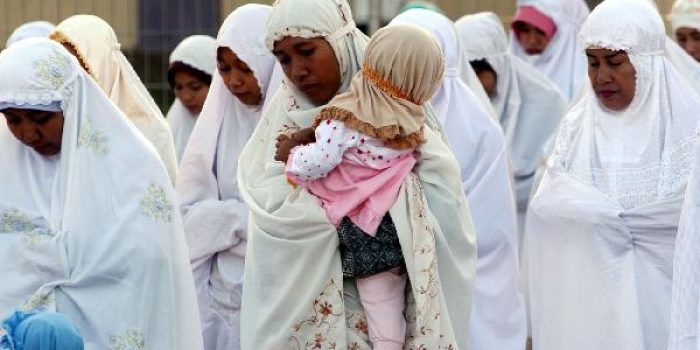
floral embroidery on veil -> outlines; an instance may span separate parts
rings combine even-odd
[[[164,189],[154,184],[152,184],[148,187],[146,195],[142,199],[140,205],[143,213],[158,222],[165,223],[170,222],[171,218],[172,206]]]
[[[63,56],[54,50],[46,59],[35,62],[36,74],[41,80],[47,82],[52,89],[57,90],[64,84],[67,79],[70,66],[70,62],[67,57]]]

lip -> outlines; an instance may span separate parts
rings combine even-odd
[[[617,91],[611,90],[599,90],[597,93],[600,97],[604,99],[608,99],[612,97],[616,94],[617,94]]]
[[[38,144],[33,144],[29,146],[39,153],[43,154],[44,153],[49,152],[52,146],[52,145],[48,143],[42,143]]]
[[[528,55],[534,55],[541,54],[542,50],[534,49],[528,49],[526,50],[525,50]]]
[[[320,84],[305,84],[297,87],[300,91],[305,93],[313,91],[317,89],[319,85]]]

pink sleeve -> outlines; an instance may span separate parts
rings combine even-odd
[[[344,123],[333,120],[326,120],[319,125],[315,130],[316,142],[309,144],[295,147],[291,151],[285,168],[285,172],[289,180],[295,183],[303,186],[304,184],[324,177],[338,165],[342,162],[343,155],[348,148],[354,147],[357,139],[351,137],[357,133],[353,130],[346,129]]]

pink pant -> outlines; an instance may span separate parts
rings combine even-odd
[[[407,277],[406,273],[399,274],[399,269],[392,270],[375,274],[371,276],[357,279],[356,283],[361,303],[364,309],[368,325],[369,336],[374,350],[402,350],[405,341],[406,327],[406,322],[403,314],[405,301],[405,288]]]

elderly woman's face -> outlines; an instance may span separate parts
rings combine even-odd
[[[232,94],[243,103],[250,106],[258,106],[262,101],[262,93],[259,85],[254,73],[245,62],[240,59],[232,50],[226,47],[219,47],[217,50],[217,63],[218,71],[228,90]]]
[[[603,106],[610,110],[617,111],[623,110],[631,104],[635,96],[636,80],[636,71],[629,58],[626,52],[595,48],[590,48],[585,51],[588,59],[588,76],[596,95]]]
[[[676,30],[675,34],[678,42],[681,47],[691,56],[697,61],[700,62],[700,30],[693,28],[685,27],[681,27]]]
[[[27,109],[8,108],[3,110],[2,113],[5,117],[8,126],[13,135],[24,144],[32,148],[38,153],[45,156],[51,156],[59,153],[61,149],[64,118],[62,112],[49,112],[37,110]]]
[[[274,43],[273,53],[280,63],[286,76],[294,85],[300,91],[314,104],[318,106],[326,104],[337,94],[341,84],[341,74],[335,54],[329,43],[323,38],[308,39],[293,37],[286,37]]]

